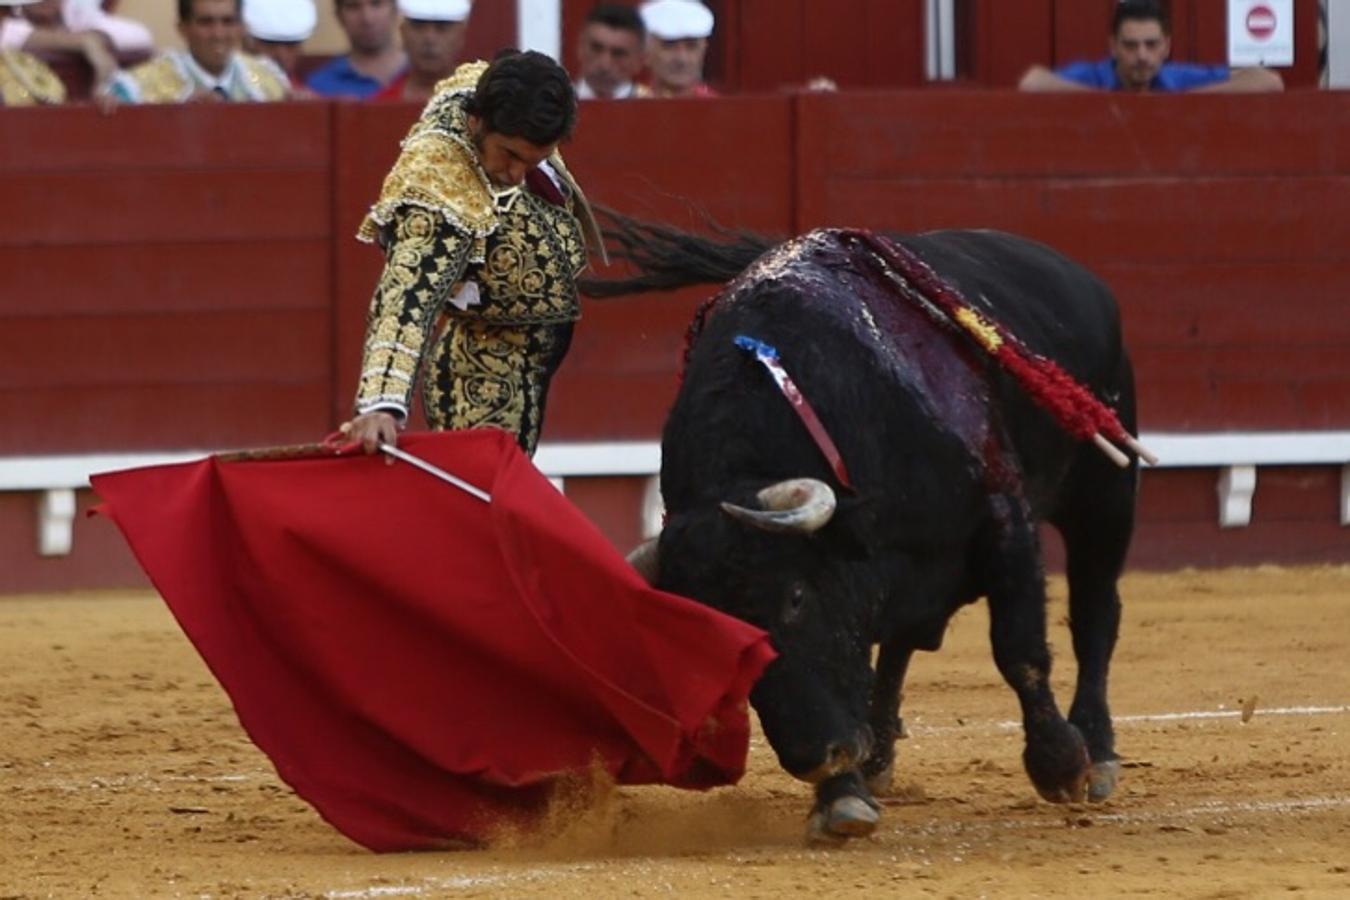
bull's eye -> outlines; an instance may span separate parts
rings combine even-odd
[[[807,592],[805,587],[800,584],[793,584],[787,593],[783,608],[782,619],[785,624],[794,624],[802,618],[806,606]]]

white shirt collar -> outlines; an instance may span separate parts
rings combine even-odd
[[[190,78],[206,91],[220,90],[229,95],[236,79],[239,67],[239,58],[237,53],[232,53],[222,73],[218,76],[214,76],[201,67],[189,51],[182,49],[180,58]]]
[[[578,100],[600,99],[599,97],[583,77],[576,82],[575,89]],[[615,92],[612,99],[629,99],[635,95],[635,85],[632,81],[620,86]]]

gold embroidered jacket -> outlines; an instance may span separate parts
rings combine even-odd
[[[0,106],[20,106],[44,104],[61,104],[66,98],[67,92],[64,84],[46,64],[32,54],[19,50],[0,50]]]
[[[563,182],[566,205],[560,207],[522,188],[495,191],[480,164],[468,129],[465,105],[487,63],[467,63],[442,83],[403,142],[401,155],[386,178],[379,198],[361,225],[358,238],[383,245],[387,262],[372,299],[356,406],[359,412],[393,406],[406,414],[419,369],[442,313],[506,327],[521,327],[572,322],[581,316],[574,279],[586,264],[586,241],[575,211],[587,215],[584,198],[556,152],[547,163]]]
[[[118,72],[108,90],[122,102],[151,104],[186,102],[199,92],[218,87],[225,92],[225,99],[238,102],[261,102],[285,100],[289,97],[290,87],[287,75],[269,58],[237,52],[233,54],[224,72],[215,80],[197,64],[188,51],[179,49],[168,51],[131,69]]]

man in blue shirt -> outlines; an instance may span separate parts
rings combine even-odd
[[[349,41],[349,55],[336,57],[312,73],[306,81],[308,87],[321,96],[368,99],[401,74],[407,67],[407,57],[395,39],[398,13],[394,0],[335,0],[337,18]]]
[[[1145,92],[1207,91],[1212,92],[1258,92],[1283,90],[1283,80],[1277,73],[1260,67],[1231,70],[1226,66],[1168,62],[1171,49],[1169,24],[1166,14],[1156,0],[1121,0],[1113,16],[1108,58],[1094,62],[1075,62],[1052,71],[1042,66],[1033,66],[1022,78],[1018,86],[1023,90],[1053,92],[1095,90]]]

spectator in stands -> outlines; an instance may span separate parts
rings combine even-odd
[[[334,0],[337,18],[348,39],[350,49],[348,55],[337,57],[311,74],[306,83],[313,91],[325,97],[370,98],[402,73],[407,68],[407,57],[396,41],[397,9],[394,0]]]
[[[646,61],[651,74],[652,95],[656,97],[711,97],[717,94],[703,79],[703,70],[708,41],[714,27],[714,17],[711,11],[698,0],[654,0],[641,6],[641,14],[648,34]]]
[[[581,74],[575,85],[578,99],[625,99],[650,96],[650,89],[636,82],[643,65],[643,56],[646,34],[642,19],[633,7],[615,3],[602,3],[593,7],[587,16],[579,37],[577,51]]]
[[[308,92],[299,76],[299,69],[304,43],[312,34],[317,22],[317,13],[313,0],[244,0],[243,13],[245,32],[244,48],[248,53],[269,58],[286,74],[294,96]]]
[[[67,94],[63,83],[47,65],[35,56],[25,51],[0,44],[0,107],[7,106],[51,105],[63,103]],[[5,26],[11,19],[11,10],[30,0],[0,0],[0,35],[7,33]]]
[[[102,104],[106,109],[117,103],[162,103],[212,101],[273,101],[289,97],[289,81],[284,73],[272,60],[242,53],[239,49],[242,36],[240,0],[178,0],[178,28],[187,48],[170,50],[146,63],[119,73],[112,81]]]
[[[29,53],[66,52],[83,57],[93,73],[93,86],[96,91],[103,88],[118,70],[117,54],[142,55],[152,52],[153,42],[149,30],[139,22],[103,12],[98,0],[9,0],[3,5],[14,12],[0,19],[0,50],[22,50]]]
[[[1258,67],[1231,70],[1226,66],[1168,62],[1171,49],[1170,24],[1167,14],[1157,0],[1121,0],[1114,13],[1108,45],[1111,56],[1096,62],[1075,62],[1052,71],[1042,66],[1034,66],[1025,73],[1019,84],[1021,90],[1051,92],[1096,90],[1146,92],[1204,91],[1209,92],[1258,92],[1283,90],[1283,80],[1277,73]]]
[[[587,241],[598,233],[585,198],[556,151],[576,122],[577,104],[569,74],[551,58],[538,52],[503,51],[491,64],[468,63],[443,82],[402,144],[402,150],[358,236],[383,246],[386,262],[369,310],[354,420],[343,429],[374,454],[380,443],[394,444],[411,407],[414,389],[421,380],[426,418],[433,429],[501,428],[514,434],[522,449],[532,454],[540,434],[550,381],[567,352],[580,311],[575,279],[587,263]]]
[[[379,101],[413,101],[424,102],[432,96],[437,85],[454,72],[462,50],[470,9],[469,0],[397,0],[402,19],[399,27],[401,40],[408,57],[408,69],[375,94],[372,99]]]

